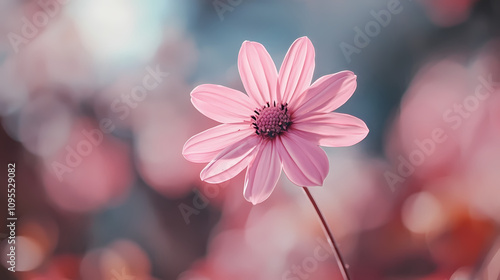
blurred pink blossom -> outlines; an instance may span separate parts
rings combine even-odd
[[[59,254],[61,255],[56,255],[51,258],[47,260],[45,266],[43,270],[23,272],[15,273],[19,275],[18,279],[23,280],[56,280],[77,279],[81,279],[79,276],[79,266],[81,261],[80,257],[76,255],[66,254]]]
[[[479,0],[421,0],[420,2],[424,5],[431,20],[436,24],[440,26],[446,27],[456,25],[461,23],[468,19],[472,6]]]
[[[130,240],[126,239],[119,239],[103,248],[98,248],[88,251],[83,258],[80,265],[81,280],[97,280],[120,279],[151,280],[155,279],[151,275],[151,263],[149,257],[142,247]]]
[[[74,212],[81,212],[94,211],[115,203],[120,203],[127,195],[133,179],[131,162],[128,156],[128,146],[112,137],[107,137],[87,119],[80,119],[75,125],[71,133],[66,146],[53,156],[46,159],[40,169],[45,190],[50,200],[62,210]]]
[[[326,241],[321,241],[321,229],[318,223],[309,222],[314,214],[305,200],[293,200],[283,201],[273,196],[268,202],[257,207],[249,207],[248,203],[242,204],[239,198],[235,198],[240,202],[239,209],[226,215],[218,225],[209,243],[207,255],[196,262],[178,278],[183,280],[196,279],[216,279],[220,280],[231,279],[296,279],[342,279],[340,274],[335,264],[335,259]],[[238,218],[242,222],[237,225],[231,220]],[[249,209],[248,213],[243,213],[242,209]]]
[[[448,57],[439,61],[430,63],[421,69],[412,82],[402,100],[401,111],[397,117],[386,147],[388,155],[401,179],[398,183],[398,192],[409,195],[401,206],[401,220],[412,238],[421,238],[438,269],[435,274],[424,279],[436,279],[464,274],[458,269],[474,267],[488,250],[495,234],[495,227],[499,220],[498,193],[498,160],[500,153],[498,146],[498,121],[499,87],[498,42],[493,41],[489,43],[470,60],[465,60],[463,54]]]

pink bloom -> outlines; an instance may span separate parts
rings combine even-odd
[[[423,0],[418,2],[422,4],[429,15],[430,19],[436,24],[443,27],[451,27],[466,21],[469,17],[475,4],[479,1],[477,0]]]
[[[276,185],[281,173],[282,167],[289,180],[300,186],[321,186],[330,168],[326,153],[318,145],[333,147],[350,146],[364,139],[368,132],[366,124],[361,120],[350,115],[331,112],[346,102],[356,89],[356,77],[351,71],[344,71],[321,77],[311,85],[315,62],[315,52],[311,41],[305,36],[294,41],[285,57],[279,73],[266,49],[260,43],[245,41],[242,45],[238,59],[238,67],[243,84],[248,95],[236,90],[217,85],[206,84],[196,87],[191,93],[191,101],[196,108],[206,116],[222,124],[195,135],[186,142],[183,149],[183,155],[189,161],[209,164],[201,171],[201,180],[211,183],[218,183],[231,179],[247,167],[244,189],[244,197],[254,204],[260,203],[269,197]]]

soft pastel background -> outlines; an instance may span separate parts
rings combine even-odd
[[[323,233],[314,212],[302,191],[283,176],[269,200],[255,207],[242,198],[243,176],[217,186],[200,182],[199,173],[203,166],[185,161],[180,152],[187,138],[215,124],[192,107],[188,93],[200,83],[215,83],[243,90],[236,65],[239,48],[244,39],[263,43],[279,67],[290,44],[298,37],[309,36],[316,49],[316,78],[348,68],[358,75],[358,91],[340,110],[365,120],[371,132],[363,142],[350,148],[327,148],[331,169],[324,186],[312,190],[328,220],[354,280],[405,279],[499,280],[500,268],[500,2],[496,0],[275,0],[0,0],[0,139],[1,147],[0,221],[1,279],[42,280],[139,280],[162,279],[196,280],[273,279],[341,279],[334,259],[322,245]],[[17,273],[6,271],[7,163],[16,162],[17,204]],[[136,91],[154,71],[163,72],[146,92]],[[371,31],[371,37],[355,41],[358,29]],[[379,24],[373,21],[390,8],[394,11]],[[345,55],[340,47],[348,45],[353,53]],[[127,101],[133,91],[138,97]]]

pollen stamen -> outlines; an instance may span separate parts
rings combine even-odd
[[[287,104],[280,104],[278,107],[274,100],[273,106],[268,102],[260,109],[255,110],[256,115],[250,117],[255,121],[251,123],[256,130],[256,134],[268,138],[274,138],[279,135],[286,131],[290,126],[292,124],[290,116],[288,112]]]

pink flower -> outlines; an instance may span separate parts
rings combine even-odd
[[[330,147],[350,146],[364,139],[368,132],[366,124],[361,120],[350,115],[331,112],[346,102],[356,89],[356,77],[351,71],[344,71],[321,77],[311,85],[315,62],[315,52],[311,41],[305,36],[294,41],[285,57],[279,73],[264,46],[256,42],[245,41],[242,45],[238,59],[238,67],[243,84],[248,95],[236,90],[217,85],[206,84],[196,87],[191,93],[191,101],[196,108],[206,116],[222,124],[195,135],[186,142],[183,149],[183,155],[187,160],[198,163],[209,163],[201,172],[201,180],[211,183],[219,183],[233,178],[247,167],[244,189],[244,197],[254,204],[260,203],[268,198],[274,189],[283,169],[290,181],[300,186],[321,186],[329,170],[329,162],[326,154],[318,145]]]

